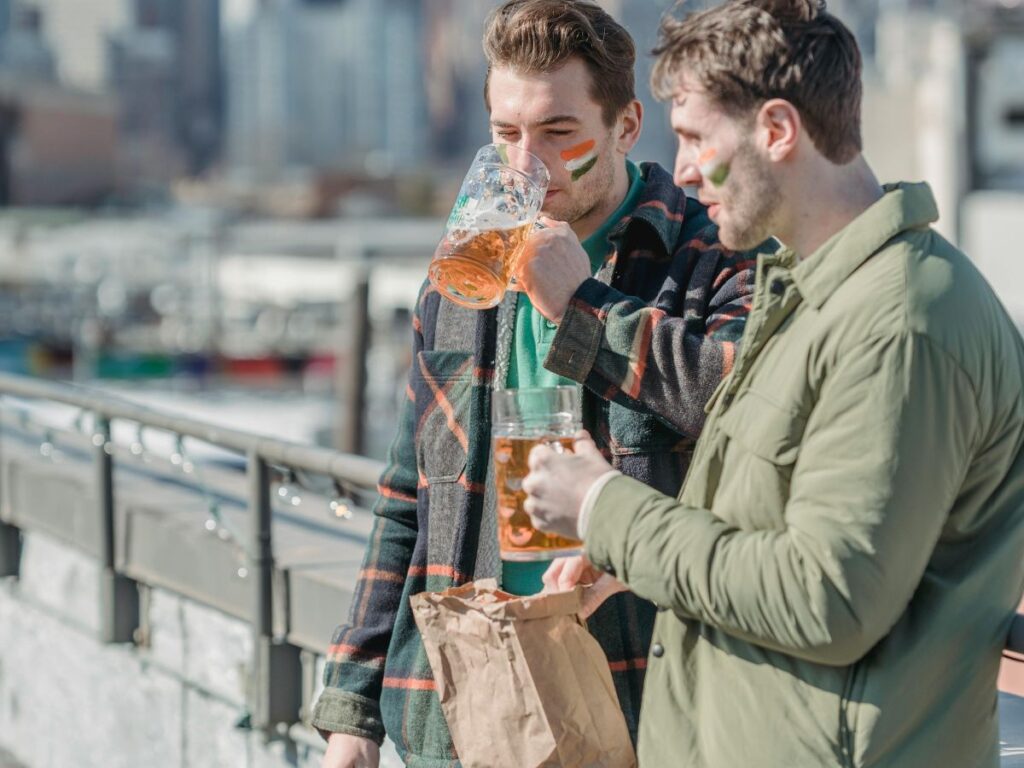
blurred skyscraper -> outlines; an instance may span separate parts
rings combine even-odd
[[[248,18],[226,32],[228,51],[228,129],[232,165],[238,173],[256,179],[273,180],[315,168],[383,174],[428,163],[421,25],[424,4],[415,0],[347,0],[343,2],[287,0],[260,0]]]
[[[16,2],[12,4],[8,1],[0,11],[6,17],[3,23],[5,30],[0,47],[0,68],[17,78],[22,82],[55,82],[57,77],[56,60],[53,50],[43,34],[43,11],[37,7]]]
[[[0,41],[4,39],[8,30],[10,22],[11,0],[0,0]],[[0,49],[2,47],[2,42],[0,42]]]
[[[497,3],[477,0],[437,0],[425,5],[424,74],[420,83],[426,98],[432,152],[437,160],[465,164],[474,149],[489,140],[488,117],[483,98],[483,90],[486,68],[481,42],[486,17]]]
[[[181,173],[198,174],[208,169],[219,157],[223,132],[223,100],[219,0],[134,0],[132,24],[108,36],[108,78],[121,103],[121,129],[126,145],[126,175],[153,182],[166,181]]]
[[[206,169],[216,160],[220,150],[223,128],[223,70],[221,52],[220,0],[136,0],[136,23],[139,28],[164,30],[170,35],[175,53],[173,99],[176,113],[176,135],[186,152],[190,173],[197,173]]]

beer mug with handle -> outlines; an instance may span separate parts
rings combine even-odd
[[[512,144],[488,144],[479,150],[464,180],[457,200],[448,220],[444,237],[436,250],[429,268],[429,279],[441,293],[459,305],[476,309],[491,308],[499,303],[514,274],[516,263],[535,224],[546,194],[549,178],[548,171],[541,160],[526,150]]]
[[[575,386],[494,390],[492,398],[493,455],[497,496],[499,545],[502,559],[516,561],[546,560],[561,556],[581,554],[582,541],[535,530],[524,507],[526,494],[522,489],[522,481],[529,472],[527,461],[531,448],[544,443],[559,452],[571,452],[575,433],[581,428],[580,389]]]

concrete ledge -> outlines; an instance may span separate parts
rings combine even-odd
[[[0,580],[0,744],[28,768],[70,764],[78,768],[132,768],[173,765],[206,768],[240,765],[263,768],[317,768],[324,744],[313,732],[296,725],[292,737],[268,741],[264,735],[236,727],[247,712],[245,688],[250,671],[253,637],[247,622],[158,587],[143,587],[142,611],[148,642],[142,646],[101,644],[76,603],[96,604],[87,593],[99,570],[91,558],[41,533],[26,533],[23,577]],[[401,766],[390,743],[385,747],[382,768]],[[309,706],[320,685],[307,692]],[[320,675],[324,664],[319,658],[313,666]]]

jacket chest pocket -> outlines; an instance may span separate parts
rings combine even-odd
[[[807,419],[795,408],[787,408],[755,390],[749,389],[740,394],[727,412],[720,417],[719,428],[729,440],[722,455],[721,477],[713,508],[717,514],[744,529],[784,528],[784,513],[794,466],[798,457]]]
[[[465,470],[471,433],[471,419],[473,387],[473,357],[471,353],[455,351],[425,351],[418,353],[412,380],[416,398],[416,442],[417,460],[422,477],[430,484],[454,483],[459,480]]]

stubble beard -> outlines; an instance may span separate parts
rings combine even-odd
[[[568,191],[572,192],[571,198],[557,205],[543,210],[544,215],[556,220],[566,222],[571,225],[591,214],[605,203],[614,186],[615,154],[609,151],[610,142],[606,140],[599,151],[597,162],[592,170],[575,182],[570,182],[568,190],[563,190],[561,194],[569,198]]]
[[[748,141],[739,147],[732,163],[730,181],[735,193],[731,200],[724,200],[728,218],[719,225],[719,238],[726,247],[738,251],[751,249],[766,241],[772,235],[773,225],[780,198],[780,186],[762,159],[757,155],[752,143]]]

